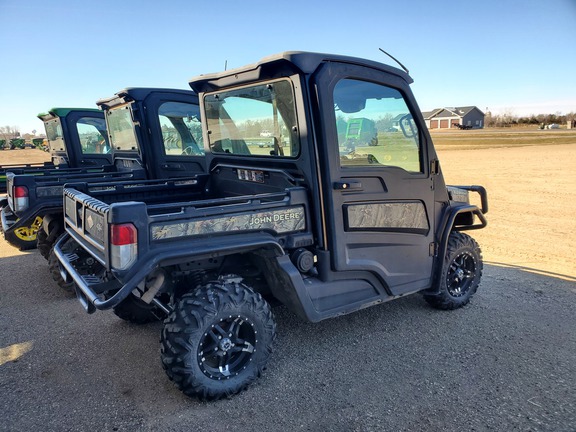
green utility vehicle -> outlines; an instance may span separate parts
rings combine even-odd
[[[21,165],[9,164],[0,165],[0,212],[3,221],[0,225],[0,229],[4,232],[5,239],[12,245],[20,249],[31,249],[36,247],[37,233],[42,223],[42,217],[35,217],[27,221],[19,221],[13,210],[9,205],[9,200],[7,196],[7,173],[22,175],[43,176],[63,175],[76,173],[100,171],[111,164],[112,157],[108,143],[103,113],[97,109],[79,108],[53,108],[46,113],[39,114],[38,118],[43,121],[47,137],[51,158],[51,162],[25,164]],[[100,146],[90,146],[89,142],[97,142]],[[18,194],[25,193],[23,189],[17,191]],[[19,196],[15,199],[25,198]]]
[[[186,395],[212,400],[238,393],[262,374],[268,362],[277,330],[270,304],[281,303],[304,320],[317,322],[419,292],[434,308],[453,309],[466,305],[477,291],[483,268],[480,247],[465,231],[484,228],[488,203],[485,189],[479,186],[446,187],[431,138],[410,88],[410,75],[391,66],[363,59],[318,53],[288,52],[266,58],[250,66],[195,78],[190,84],[200,98],[207,172],[195,175],[195,186],[186,199],[152,203],[124,188],[124,202],[102,198],[78,184],[64,188],[65,234],[54,247],[64,278],[75,283],[78,299],[88,313],[106,309],[131,308],[137,322],[164,318],[161,336],[161,361],[168,376]],[[402,147],[403,158],[386,160],[383,146],[357,147],[352,151],[338,133],[337,120],[355,123],[360,117],[374,121],[399,117],[405,120],[392,145]],[[261,129],[249,127],[257,120],[273,125],[273,148],[260,147],[257,143]],[[480,207],[469,202],[470,193],[478,196]]]

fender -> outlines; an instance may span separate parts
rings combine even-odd
[[[20,216],[16,215],[12,212],[9,213],[14,215],[15,219],[13,222],[8,221],[8,218],[2,217],[3,228],[5,232],[12,232],[17,229],[23,227],[28,227],[34,224],[38,217],[43,218],[49,213],[61,212],[61,209],[53,207],[51,207],[44,209],[40,206],[35,206],[34,208],[28,209]]]
[[[451,202],[450,206],[443,216],[442,222],[439,226],[442,234],[435,256],[438,257],[444,257],[448,246],[449,237],[452,230],[462,231],[480,229],[487,226],[487,221],[482,210],[476,206],[468,204]],[[463,225],[455,225],[456,218],[463,214],[468,214],[477,216],[480,222],[479,224]],[[436,275],[433,280],[436,280],[437,275],[441,273],[444,260],[441,258],[437,264]],[[437,289],[426,290],[426,294],[433,294],[437,293]],[[486,203],[486,207],[482,206],[487,209],[487,200]]]
[[[88,314],[98,310],[104,310],[114,308],[130,294],[147,276],[160,267],[186,261],[191,256],[197,259],[220,257],[236,253],[241,253],[264,248],[271,251],[277,256],[284,256],[284,250],[274,237],[266,233],[230,235],[224,237],[218,242],[191,242],[182,247],[175,248],[171,245],[163,250],[147,254],[142,257],[126,272],[112,271],[118,282],[119,290],[109,298],[103,301],[99,296],[99,288],[102,283],[92,283],[75,270],[62,249],[62,245],[72,237],[67,233],[54,245],[54,251],[60,263],[62,277],[66,282],[75,281],[78,299]],[[106,283],[109,290],[111,284]]]

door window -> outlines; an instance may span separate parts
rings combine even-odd
[[[91,117],[82,117],[77,121],[76,125],[81,145],[82,153],[85,154],[108,154],[111,149],[108,143],[106,131],[105,120],[103,119]]]
[[[421,148],[418,129],[410,111],[401,93],[393,88],[365,81],[350,79],[343,79],[337,83],[334,89],[334,106],[340,158],[342,168],[364,166],[370,167],[383,165],[399,167],[409,172],[422,173]]]
[[[170,155],[200,156],[204,155],[204,151],[202,137],[202,127],[199,112],[199,108],[197,104],[193,104],[181,102],[166,102],[160,105],[158,112],[165,154]]]

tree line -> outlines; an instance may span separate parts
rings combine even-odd
[[[556,113],[554,114],[542,114],[526,116],[516,116],[510,109],[498,115],[492,115],[490,111],[485,114],[485,127],[505,127],[517,125],[544,125],[555,124],[564,125],[569,121],[575,122],[576,118],[576,112],[571,112],[567,114]]]

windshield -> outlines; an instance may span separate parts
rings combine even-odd
[[[217,93],[207,94],[204,100],[204,107],[208,131],[209,145],[212,153],[222,153],[274,157],[294,157],[298,156],[300,149],[297,120],[292,86],[290,80],[281,80]]]
[[[106,130],[105,120],[103,118],[85,117],[81,117],[76,123],[78,133],[81,145],[82,154],[106,154],[110,152],[110,144],[109,146]]]
[[[203,156],[204,152],[202,136],[202,127],[200,119],[199,106],[195,104],[180,102],[165,102],[160,105],[158,112],[164,146],[165,154],[170,155]]]
[[[63,132],[59,117],[54,119],[44,122],[45,126],[46,134],[48,141],[51,154],[52,153],[65,151],[65,143],[63,137]]]
[[[114,150],[127,151],[131,151],[138,150],[138,148],[131,111],[129,105],[125,105],[120,107],[114,108],[106,112],[107,113],[106,117],[109,137]]]

